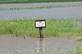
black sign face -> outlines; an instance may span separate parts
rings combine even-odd
[[[38,28],[45,28],[46,26],[46,20],[36,20],[35,23],[35,27]]]

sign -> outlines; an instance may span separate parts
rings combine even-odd
[[[35,27],[38,28],[45,28],[46,26],[46,20],[36,20],[35,23]]]

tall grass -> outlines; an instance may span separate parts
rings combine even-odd
[[[82,22],[81,23],[82,20],[80,19],[74,19],[76,20],[72,19],[50,19],[46,20],[46,28],[43,29],[43,33],[45,37],[49,36],[47,37],[52,36],[81,36],[82,34],[82,28],[81,30],[82,24],[81,26]],[[24,36],[22,35],[30,36],[34,36],[32,37],[36,36],[39,36],[38,30],[39,29],[35,28],[35,20],[30,19],[32,20],[22,19],[15,19],[13,20],[0,20],[0,34],[15,34],[21,36],[19,35]]]
[[[44,30],[44,34],[47,36],[49,35],[49,36],[79,36],[82,35],[82,29],[81,29],[82,25],[81,25],[82,23],[81,20],[75,19],[75,20],[74,19],[55,19],[55,20],[47,20],[47,28]],[[80,24],[80,25],[79,25]]]
[[[31,20],[26,20],[18,19],[20,20],[15,19],[17,20],[0,20],[0,34],[10,34],[23,35],[31,36],[35,36],[35,35],[37,32],[35,28],[34,27],[33,22],[35,21]]]

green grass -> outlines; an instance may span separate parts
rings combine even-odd
[[[0,3],[29,3],[42,2],[70,2],[70,1],[72,2],[75,1],[73,2],[78,1],[82,1],[82,0],[0,0]]]
[[[82,25],[78,25],[77,22],[79,21],[81,23],[80,21],[82,20],[67,19],[63,19],[65,20],[59,19],[61,20],[55,19],[57,20],[47,20],[47,27],[44,31],[45,36],[78,36],[82,35],[82,31],[81,27]]]
[[[60,54],[82,54],[82,45],[78,45],[74,48],[68,49],[66,53],[65,53],[64,49],[61,49]]]
[[[35,36],[37,33],[36,29],[34,27],[33,22],[35,21],[31,20],[3,20],[1,21],[0,19],[0,34],[10,34],[23,35],[31,36]]]
[[[81,36],[82,34],[82,24],[81,26],[82,22],[81,23],[82,20],[80,19],[47,19],[46,22],[46,28],[43,29],[43,33],[45,37],[49,37],[54,36],[54,37],[58,36],[56,37],[61,36],[59,37],[64,36],[68,36],[66,37],[75,36]],[[16,19],[12,20],[0,20],[0,35],[7,34],[15,34],[19,36],[21,35],[22,37],[23,35],[35,37],[36,35],[36,37],[39,36],[38,30],[39,29],[35,28],[35,20],[29,19],[31,20],[25,19]]]

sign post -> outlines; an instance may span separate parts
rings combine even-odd
[[[40,39],[41,38],[43,38],[42,32],[42,28],[39,28]]]
[[[42,29],[45,28],[46,28],[46,20],[35,20],[35,27],[39,29],[40,40],[39,43],[39,50],[38,48],[37,52],[41,54],[45,54],[44,44],[45,44],[43,39],[44,37],[42,34]],[[38,51],[39,51],[40,52],[38,52]]]
[[[42,31],[43,28],[46,28],[46,20],[35,20],[35,27],[38,28],[39,28],[40,39],[41,38],[43,38]]]

